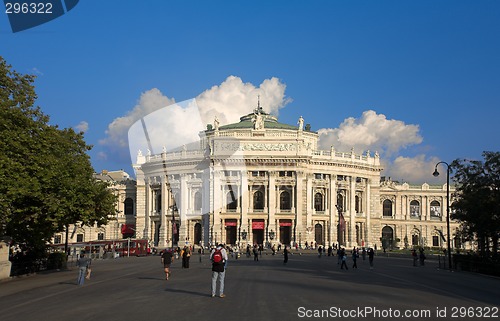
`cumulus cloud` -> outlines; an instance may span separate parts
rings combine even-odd
[[[411,145],[420,144],[423,140],[419,133],[419,129],[418,125],[407,125],[403,121],[387,119],[385,115],[379,114],[372,110],[364,111],[359,119],[352,117],[346,119],[340,124],[339,128],[327,128],[319,130],[319,145],[321,149],[328,149],[333,146],[338,150],[350,150],[351,148],[360,153],[367,150],[376,151],[387,157]]]
[[[241,78],[233,76],[229,76],[224,82],[205,91],[195,98],[200,110],[202,120],[208,123],[212,123],[215,116],[219,118],[221,125],[238,122],[240,116],[250,113],[257,107],[258,97],[260,96],[261,105],[266,112],[277,115],[280,109],[292,100],[285,97],[285,93],[286,85],[277,78],[266,79],[257,87],[250,83],[243,83]]]
[[[78,132],[82,132],[84,133],[88,131],[89,127],[89,126],[88,122],[84,121],[81,121],[79,124],[74,127],[74,129]]]
[[[175,100],[164,95],[156,88],[152,89],[142,93],[136,106],[124,116],[116,118],[108,125],[108,129],[106,131],[106,137],[99,141],[100,144],[112,150],[123,150],[128,153],[128,145],[127,134],[131,125],[146,115],[164,107],[175,103]]]
[[[442,184],[445,180],[445,175],[441,175],[440,177],[436,178],[432,176],[436,165],[440,160],[436,157],[427,157],[422,154],[414,157],[407,157],[399,156],[395,158],[393,162],[388,162],[384,165],[385,169],[382,173],[383,176],[391,177],[392,180],[417,184],[427,183],[431,184]]]
[[[143,125],[137,121],[143,119],[150,137],[163,137],[163,140],[154,139],[149,142],[152,153],[159,153],[163,145],[168,149],[197,140],[199,131],[205,129],[206,124],[213,123],[215,116],[219,117],[220,125],[237,122],[242,115],[250,113],[257,107],[257,100],[259,95],[261,104],[265,111],[276,115],[291,99],[285,97],[286,86],[277,78],[266,79],[257,87],[250,83],[244,83],[240,77],[230,76],[220,84],[209,89],[197,96],[195,101],[190,100],[177,104],[174,99],[164,95],[156,88],[143,92],[136,106],[124,116],[116,118],[108,126],[105,138],[99,141],[103,148],[114,153],[108,153],[123,159],[128,156],[129,137],[134,137],[130,153],[137,153],[136,147],[143,146],[147,143],[139,137],[143,132]],[[136,122],[136,128],[127,136],[129,129]],[[132,162],[136,157],[132,155]],[[142,152],[147,152],[142,148]]]

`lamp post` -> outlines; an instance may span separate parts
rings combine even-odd
[[[447,166],[447,187],[446,192],[447,198],[446,202],[447,202],[446,207],[447,215],[446,219],[447,229],[448,238],[447,236],[447,250],[448,258],[449,270],[453,269],[452,268],[451,266],[452,264],[451,253],[450,238],[451,240],[450,227],[450,207],[449,200],[450,194],[449,190],[450,180],[450,165],[447,163],[443,161],[436,163],[434,174],[432,175],[436,177],[439,176],[439,171],[438,173],[437,168],[439,164],[443,164]]]

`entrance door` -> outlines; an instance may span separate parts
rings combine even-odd
[[[265,224],[263,219],[254,219],[256,220],[252,220],[252,225],[253,243],[256,244],[264,244],[264,228]]]
[[[264,243],[264,230],[257,229],[253,229],[252,231],[253,235],[253,243],[255,244],[259,244],[259,245]]]
[[[286,245],[290,245],[291,241],[291,226],[280,226],[280,243]]]
[[[201,241],[202,235],[202,227],[200,223],[196,223],[194,227],[194,244],[199,245]]]
[[[236,226],[226,226],[226,244],[234,245],[236,244],[237,236],[237,231]]]
[[[317,243],[317,245],[323,245],[323,229],[322,225],[318,223],[318,224],[315,225],[315,243]]]

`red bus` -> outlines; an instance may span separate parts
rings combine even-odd
[[[117,240],[103,240],[84,242],[69,243],[68,245],[69,255],[75,255],[79,254],[83,251],[93,257],[105,258],[116,257],[139,256],[145,256],[151,254],[151,251],[148,240],[144,239],[121,239]],[[55,250],[64,251],[65,244],[56,244],[50,246]]]

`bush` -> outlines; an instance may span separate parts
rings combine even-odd
[[[65,253],[60,252],[58,253],[53,253],[49,254],[47,261],[47,270],[58,269],[66,269],[67,267],[67,258]]]

